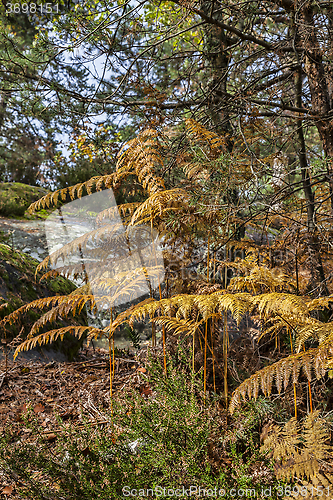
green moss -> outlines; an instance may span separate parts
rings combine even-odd
[[[75,285],[64,277],[52,278],[48,281],[44,280],[40,282],[40,272],[35,281],[35,274],[38,261],[23,253],[12,249],[8,245],[0,244],[0,304],[7,303],[6,307],[0,308],[0,319],[19,308],[23,305],[40,298],[56,295],[66,295],[76,289]],[[38,311],[30,309],[15,325],[6,325],[6,336],[9,340],[20,333],[24,339],[34,323],[46,310]],[[83,342],[83,339],[78,339],[70,335],[66,335],[63,341],[58,340],[51,345],[51,349],[60,349],[70,360],[76,355]],[[73,319],[69,318],[68,320],[59,320],[58,322],[47,325],[40,333],[43,333],[51,329],[63,327],[73,323]],[[87,324],[87,319],[85,313],[81,313],[79,317],[75,317],[75,322],[83,325]]]
[[[44,196],[48,191],[39,187],[26,185],[26,184],[11,182],[13,183],[0,183],[0,214],[7,217],[23,217],[30,204]]]
[[[59,294],[63,295],[68,294],[75,290],[75,288],[76,288],[74,284],[68,280],[62,277],[58,277],[49,282],[48,286],[50,290],[52,290],[55,294]]]
[[[22,298],[27,300],[30,301],[36,300],[38,297],[38,295],[36,287],[31,283],[28,283],[24,285],[23,284],[21,294]]]
[[[0,244],[0,253],[3,257],[4,256],[10,255],[11,251],[12,251],[10,247],[6,244]]]

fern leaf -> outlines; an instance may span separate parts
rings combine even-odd
[[[257,306],[262,318],[267,319],[271,315],[277,314],[283,317],[285,315],[292,317],[307,317],[309,313],[306,303],[303,297],[293,294],[272,292],[274,293],[266,293],[253,297],[253,303]]]
[[[68,296],[67,300],[63,300],[61,303],[54,307],[44,314],[34,323],[28,336],[29,339],[34,336],[43,327],[47,324],[57,321],[59,318],[68,317],[69,315],[73,316],[80,313],[85,305],[89,304],[92,309],[96,308],[96,299],[94,295],[75,295],[73,296]]]
[[[137,177],[140,183],[150,196],[155,193],[165,190],[164,180],[156,174],[156,170],[163,167],[163,161],[160,148],[158,141],[158,135],[155,130],[149,129],[144,131],[137,137],[126,143],[118,154],[119,159],[116,167],[117,171],[117,175],[127,175],[133,172]]]
[[[37,201],[31,204],[27,210],[31,213],[52,206],[57,206],[59,199],[65,201],[68,194],[72,200],[82,197],[83,189],[86,188],[88,195],[92,194],[92,187],[95,186],[96,191],[100,191],[103,187],[108,188],[112,187],[116,181],[116,173],[112,173],[107,175],[94,177],[87,181],[83,183],[79,183],[73,186],[66,188],[58,190],[52,193],[49,193]]]
[[[206,129],[204,126],[192,119],[186,119],[185,123],[187,130],[191,136],[192,136],[196,143],[201,141],[208,143],[209,147],[213,150],[220,149],[225,149],[225,141],[222,137],[215,133]]]
[[[197,329],[204,321],[204,320],[197,322],[192,320],[186,319],[181,319],[171,318],[168,316],[160,316],[153,321],[165,327],[167,331],[177,334],[193,335]]]
[[[130,222],[130,225],[144,224],[153,220],[157,217],[162,217],[165,213],[182,209],[188,205],[189,197],[188,193],[182,189],[177,188],[169,190],[159,191],[153,194],[144,202],[138,207],[134,213]]]
[[[328,481],[319,473],[322,461],[331,456],[332,448],[326,443],[329,439],[329,433],[323,420],[319,418],[319,411],[315,411],[307,416],[303,424],[302,429],[295,418],[290,419],[283,428],[276,425],[272,425],[261,448],[261,452],[265,452],[269,451],[276,462],[276,475],[278,479],[288,479],[296,477],[300,479],[305,477],[312,480],[316,484],[318,484],[318,475],[324,483]]]
[[[229,310],[238,322],[244,313],[252,307],[250,295],[245,293],[235,294],[226,294],[219,291],[208,295],[192,295],[182,294],[166,299],[162,299],[158,301],[151,302],[142,306],[139,304],[133,308],[130,317],[130,325],[136,320],[148,318],[153,319],[159,309],[162,315],[171,315],[175,316],[177,320],[190,318],[199,312],[204,320],[217,316],[222,317],[222,313]]]
[[[96,336],[104,335],[104,331],[94,327],[84,326],[70,326],[62,328],[53,330],[48,332],[44,333],[32,338],[27,339],[16,348],[14,355],[15,360],[20,352],[26,351],[34,348],[38,345],[42,345],[50,343],[56,340],[60,337],[62,341],[65,334],[68,333],[77,337],[81,338],[85,333]]]
[[[55,306],[63,301],[67,301],[70,296],[56,296],[48,297],[40,299],[37,299],[19,308],[3,318],[1,322],[4,326],[7,323],[12,324],[19,319],[21,315],[27,312],[31,309],[42,309],[51,306]]]
[[[111,207],[107,209],[100,212],[96,218],[96,222],[101,223],[105,219],[111,219],[109,220],[119,219],[119,216],[125,218],[128,216],[132,216],[136,209],[141,205],[140,202],[132,202],[134,203],[129,203],[118,205],[120,206]]]
[[[272,389],[273,382],[275,379],[278,389],[281,388],[281,379],[284,375],[285,388],[291,373],[292,375],[292,382],[297,384],[301,367],[304,374],[311,381],[311,364],[318,378],[320,378],[326,373],[328,366],[328,362],[331,358],[333,354],[333,347],[331,343],[332,339],[328,339],[323,345],[298,354],[294,354],[260,370],[240,384],[233,394],[230,403],[229,410],[232,414],[236,407],[241,401],[240,397],[246,392],[251,398],[258,394],[253,391],[253,381],[254,377],[258,379],[261,390],[266,394],[269,395]]]
[[[278,269],[269,269],[264,266],[259,266],[255,265],[250,269],[250,273],[246,276],[242,277],[236,277],[232,278],[228,287],[228,290],[238,291],[245,290],[255,293],[259,293],[264,287],[270,292],[282,292],[283,289],[295,290],[296,286],[295,281],[291,279],[280,270]],[[238,267],[242,268],[244,261],[236,263],[231,267]],[[226,264],[230,266],[230,262]]]

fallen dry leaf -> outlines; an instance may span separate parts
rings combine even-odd
[[[51,433],[48,433],[44,434],[43,438],[50,442],[54,442],[56,440],[57,436],[55,433],[49,432]]]
[[[34,413],[39,413],[44,411],[45,409],[45,408],[42,404],[38,404],[36,405],[35,405],[33,409]]]
[[[146,396],[148,396],[152,394],[152,391],[149,385],[148,386],[144,385],[140,386],[139,390],[141,394],[141,395]]]
[[[144,373],[148,372],[147,371],[144,367],[140,367],[136,370],[143,373]]]
[[[14,488],[13,487],[13,486],[8,485],[10,486],[5,486],[3,490],[2,491],[3,494],[10,495],[12,494]]]

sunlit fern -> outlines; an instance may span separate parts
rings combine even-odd
[[[301,370],[309,382],[313,377],[312,372],[318,380],[327,373],[329,363],[333,355],[333,335],[327,339],[318,348],[312,348],[300,353],[291,355],[258,371],[239,385],[234,392],[230,403],[229,410],[232,413],[241,402],[247,398],[257,398],[260,390],[267,396],[271,395],[274,385],[276,386],[278,393],[287,388],[290,379],[293,384],[297,384]]]
[[[269,425],[265,437],[264,442],[261,448],[261,452],[269,452],[276,464],[275,469],[277,479],[289,480],[294,478],[301,479],[314,480],[316,485],[319,483],[318,479],[325,480],[325,476],[319,474],[325,459],[332,457],[333,448],[327,444],[330,438],[330,434],[325,421],[319,415],[319,411],[315,411],[307,416],[302,426],[293,418],[287,422],[283,427],[276,425]],[[333,476],[328,474],[326,478],[332,483]]]
[[[87,334],[87,340],[88,342],[94,338],[97,338],[103,336],[107,337],[106,330],[102,330],[94,327],[84,326],[68,326],[62,328],[51,330],[45,333],[35,336],[31,338],[29,337],[17,347],[14,353],[14,360],[20,352],[26,351],[34,348],[38,346],[45,345],[49,343],[53,342],[59,338],[63,340],[65,334],[70,334],[80,339],[84,334]]]

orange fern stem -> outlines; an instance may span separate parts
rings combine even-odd
[[[109,367],[110,389],[110,401],[111,415],[113,419],[113,404],[112,400],[113,392],[113,388],[114,366],[114,333],[111,329],[111,327],[113,320],[113,315],[112,308],[111,306],[110,313],[110,335],[108,340],[109,354]]]
[[[207,282],[209,282],[209,273],[210,257],[210,235],[208,235],[207,250]]]
[[[296,385],[294,381],[293,385],[294,397],[294,405],[295,419],[297,419],[297,398]],[[288,328],[289,332],[291,348],[291,354],[293,354],[293,346],[292,341],[291,330],[292,329]]]
[[[164,371],[166,376],[167,371],[166,362],[166,357],[165,332],[165,327],[166,326],[162,325],[162,339],[163,351]],[[157,260],[153,235],[153,219],[151,219],[151,231],[153,250],[156,267],[157,265]],[[160,280],[158,284],[159,292],[159,297],[161,301],[162,299],[162,295],[160,282]]]
[[[208,320],[206,320],[205,325],[205,330],[204,349],[204,400],[205,402],[206,394],[206,386],[207,368],[207,349],[208,331]]]
[[[224,315],[224,321],[223,340],[223,344],[224,366],[224,395],[226,406],[227,408],[228,402],[228,383],[227,379],[228,371],[227,363],[228,355],[229,340],[228,336],[227,319],[227,312],[225,312]]]
[[[194,375],[195,365],[195,329],[193,332],[192,350],[192,371]]]
[[[205,325],[205,330],[204,351],[204,399],[205,401],[206,393],[206,388],[207,368],[207,352],[208,332],[208,320],[206,320]],[[210,258],[209,254],[210,246],[209,248],[210,242],[210,235],[208,235],[207,250],[207,282],[209,282],[209,266]]]
[[[310,380],[308,380],[309,397],[310,413],[313,413],[313,409],[312,396]],[[304,353],[306,351],[305,348],[304,343],[303,345],[303,349]]]
[[[215,322],[215,318],[212,319],[211,330],[211,334],[212,352],[212,359],[213,379],[213,383],[214,391],[216,394],[216,389],[215,370],[215,359],[214,342],[214,338]]]

